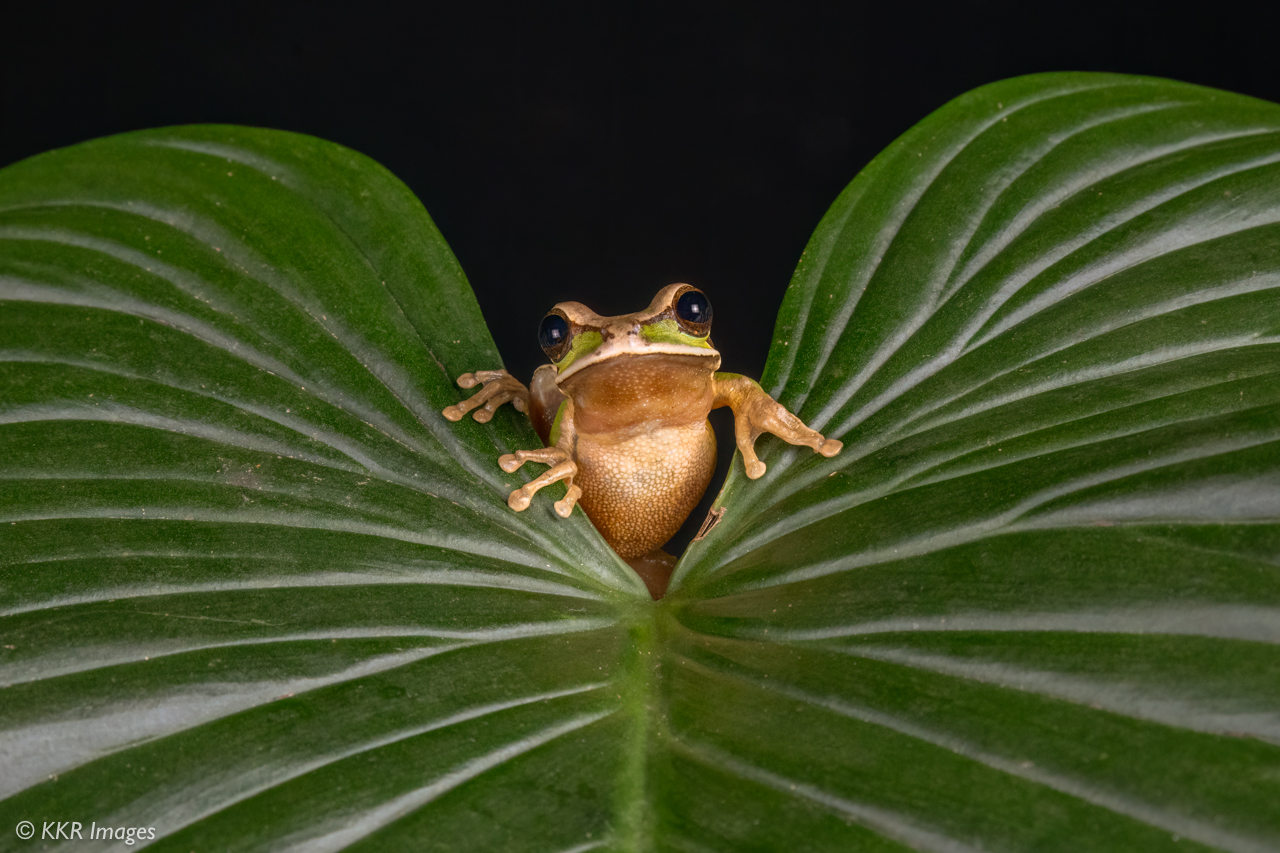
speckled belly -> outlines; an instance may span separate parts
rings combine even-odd
[[[674,535],[705,492],[715,469],[716,441],[709,423],[658,428],[620,441],[604,441],[587,434],[577,436],[578,475],[574,482],[584,490],[579,503],[607,541],[624,558],[638,557],[658,549]]]

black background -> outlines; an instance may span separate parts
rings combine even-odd
[[[1016,3],[809,3],[691,2],[678,4],[464,3],[378,10],[362,5],[176,2],[165,8],[106,3],[92,8],[47,3],[3,10],[0,58],[0,166],[54,147],[126,130],[192,122],[222,122],[288,129],[334,140],[372,156],[405,181],[423,201],[466,270],[508,369],[525,379],[542,358],[534,336],[540,317],[557,301],[574,298],[607,315],[638,310],[669,281],[689,281],[707,290],[716,311],[713,335],[727,370],[760,376],[781,294],[807,238],[835,196],[873,156],[926,114],[971,88],[1007,77],[1049,70],[1097,70],[1164,76],[1280,101],[1280,37],[1269,4]]]

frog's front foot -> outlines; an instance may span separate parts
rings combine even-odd
[[[569,456],[567,452],[557,447],[551,447],[535,450],[522,450],[499,457],[499,465],[506,473],[514,473],[526,462],[530,461],[550,465],[550,469],[523,486],[511,492],[508,498],[508,504],[514,511],[522,511],[529,506],[532,498],[539,490],[560,480],[566,480],[567,493],[564,499],[555,502],[554,507],[557,514],[568,519],[582,492],[581,488],[573,484],[573,478],[578,472],[578,466]]]
[[[751,479],[757,479],[765,473],[767,465],[759,460],[754,450],[754,443],[757,437],[764,432],[769,432],[794,445],[808,446],[824,457],[832,457],[839,453],[843,446],[842,442],[834,439],[826,439],[818,432],[808,427],[796,416],[766,395],[762,395],[763,399],[753,400],[748,418],[735,417],[735,436],[738,449],[743,455],[747,476]]]
[[[824,457],[834,457],[844,446],[839,440],[824,438],[821,434],[805,425],[800,419],[774,400],[754,381],[742,376],[730,374],[716,374],[717,405],[730,405],[734,413],[736,445],[743,456],[747,477],[756,480],[766,472],[766,464],[760,461],[754,450],[754,441],[765,432],[769,432],[794,445],[808,446]]]
[[[460,387],[469,389],[482,384],[482,389],[471,397],[457,404],[446,407],[441,413],[448,420],[454,422],[460,421],[466,413],[474,409],[474,419],[481,423],[487,423],[502,404],[509,402],[520,412],[527,412],[529,393],[527,388],[505,370],[490,370],[464,374],[456,380]]]

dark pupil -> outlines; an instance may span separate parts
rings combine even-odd
[[[569,331],[567,322],[557,314],[550,314],[543,319],[539,331],[539,342],[544,351],[552,350],[566,339]]]
[[[711,323],[712,310],[708,300],[702,293],[695,291],[688,291],[679,298],[676,307],[676,312],[679,318],[687,322],[701,324]]]

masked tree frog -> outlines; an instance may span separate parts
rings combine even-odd
[[[536,370],[528,389],[503,369],[466,373],[457,380],[461,388],[483,387],[471,397],[442,411],[447,420],[459,421],[471,410],[476,421],[489,422],[497,408],[508,401],[520,412],[527,412],[545,447],[500,456],[499,467],[512,474],[528,461],[547,465],[551,468],[509,494],[508,505],[517,512],[526,509],[537,492],[562,479],[568,491],[553,505],[558,515],[567,518],[579,503],[608,544],[643,578],[655,599],[664,593],[676,558],[659,549],[674,535],[705,492],[716,467],[716,440],[707,416],[711,409],[729,405],[734,413],[736,442],[750,479],[760,478],[767,468],[754,451],[755,439],[765,431],[830,458],[841,450],[842,442],[823,437],[770,397],[755,381],[737,374],[717,372],[721,360],[709,337],[713,310],[705,294],[689,284],[679,283],[662,288],[644,311],[615,317],[602,317],[578,302],[559,303],[544,317],[539,330],[539,342],[552,363]]]

